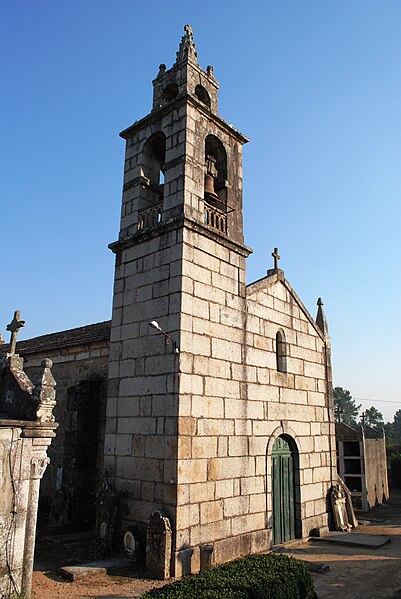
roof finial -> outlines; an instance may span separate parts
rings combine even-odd
[[[18,332],[21,327],[25,326],[25,321],[20,321],[20,310],[16,310],[14,313],[14,317],[10,324],[7,325],[6,330],[11,332],[10,345],[10,349],[9,354],[14,354],[15,353],[17,337]]]
[[[271,255],[274,259],[273,268],[269,269],[267,269],[266,274],[268,276],[275,276],[282,280],[284,280],[284,271],[279,268],[279,264],[280,256],[278,252],[278,248],[276,247],[275,246],[274,250]]]
[[[328,326],[326,317],[324,313],[323,306],[324,305],[322,300],[319,296],[317,303],[318,309],[316,319],[316,323],[324,335],[328,335]]]
[[[274,269],[277,270],[278,268],[278,261],[280,260],[280,256],[278,253],[278,249],[276,246],[274,249],[274,252],[271,254],[274,259]]]
[[[197,53],[195,44],[194,39],[193,31],[190,25],[185,25],[184,29],[185,35],[181,37],[181,42],[177,54],[177,58],[176,62],[185,61],[191,58],[197,63]]]

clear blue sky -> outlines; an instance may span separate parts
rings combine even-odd
[[[400,217],[401,213],[401,3],[397,0],[278,1],[185,2],[110,0],[3,0],[0,4],[0,46],[2,61],[0,176],[2,254],[1,267],[2,292],[0,329],[3,333],[17,306],[27,323],[19,338],[26,338],[110,318],[114,260],[106,245],[118,238],[124,147],[117,133],[151,110],[152,80],[161,62],[172,65],[185,22],[193,26],[201,67],[212,63],[220,85],[220,115],[252,139],[244,150],[244,202],[246,243],[255,251],[248,261],[248,282],[262,277],[272,263],[271,250],[278,245],[285,275],[314,316],[317,296],[323,296],[332,339],[334,384],[348,388],[354,397],[381,399],[400,403],[374,403],[388,420],[401,405],[400,320],[401,265]]]

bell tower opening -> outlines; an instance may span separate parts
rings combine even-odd
[[[156,132],[145,142],[142,153],[141,179],[144,193],[139,203],[138,230],[140,231],[155,226],[161,222],[162,218],[164,191],[164,172],[165,166],[166,136],[161,132]]]
[[[209,95],[207,91],[203,86],[198,84],[195,89],[195,94],[198,99],[204,104],[210,108],[211,104],[210,96]]]
[[[223,233],[227,233],[227,189],[226,185],[227,171],[227,155],[224,147],[218,138],[213,135],[207,135],[205,142],[205,165],[206,169],[205,176],[204,192],[205,212],[205,224]]]

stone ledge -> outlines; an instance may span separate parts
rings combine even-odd
[[[61,567],[56,571],[61,577],[71,582],[85,577],[90,575],[99,574],[106,574],[112,570],[128,567],[132,565],[132,559],[116,557],[106,560],[101,560],[78,565]]]
[[[320,537],[310,537],[310,541],[316,542],[320,542],[337,544],[358,547],[365,547],[377,549],[391,541],[391,537],[386,535],[378,535],[359,533],[328,533],[327,535]]]

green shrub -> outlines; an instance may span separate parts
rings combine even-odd
[[[185,577],[178,581],[147,593],[143,597],[143,599],[286,599],[312,599],[316,597],[311,576],[305,565],[301,562],[285,555],[272,554],[255,555],[219,566],[202,574]]]

